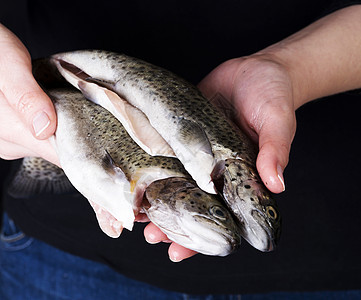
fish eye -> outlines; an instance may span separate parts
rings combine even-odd
[[[222,220],[226,220],[227,215],[223,208],[222,208],[218,206],[212,206],[210,209],[210,211],[211,215],[217,218]]]
[[[270,217],[272,219],[276,219],[278,215],[276,211],[272,206],[268,206],[266,209],[266,210],[268,217]]]

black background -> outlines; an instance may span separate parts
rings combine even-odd
[[[31,234],[65,250],[107,263],[125,274],[166,288],[191,292],[225,292],[236,293],[284,290],[360,289],[361,279],[360,232],[361,224],[360,177],[359,173],[360,159],[359,136],[360,126],[360,96],[343,94],[309,103],[297,111],[298,128],[291,152],[290,161],[285,173],[286,192],[276,196],[283,219],[283,231],[279,248],[273,253],[261,253],[244,243],[237,253],[225,258],[213,258],[199,255],[180,264],[173,264],[168,261],[165,245],[147,245],[142,236],[142,225],[138,225],[132,233],[125,232],[119,240],[111,240],[99,231],[90,207],[84,199],[77,195],[65,198],[39,199],[16,201],[7,198],[8,209],[22,229]],[[292,1],[292,5],[285,1],[254,1],[247,3],[240,1],[205,2],[201,1],[166,1],[157,3],[133,1],[125,6],[123,2],[107,1],[100,2],[83,1],[73,2],[71,6],[63,2],[59,2],[17,1],[17,14],[24,22],[19,22],[10,6],[6,6],[1,20],[18,34],[29,48],[34,58],[65,50],[88,48],[97,48],[124,52],[167,68],[196,83],[217,65],[227,59],[250,54],[283,38],[308,24],[327,11],[330,7],[328,2]],[[1,160],[1,176],[7,175],[6,164]]]

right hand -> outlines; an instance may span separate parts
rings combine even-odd
[[[28,156],[36,156],[41,157],[55,164],[60,165],[55,151],[47,139],[55,133],[56,125],[56,114],[52,103],[49,98],[36,82],[32,74],[31,60],[30,55],[26,48],[16,36],[6,28],[0,24],[0,157],[4,159],[16,159]]]

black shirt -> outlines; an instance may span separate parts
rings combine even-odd
[[[24,232],[68,252],[107,264],[123,274],[164,288],[191,293],[248,293],[253,292],[337,289],[360,289],[361,257],[359,253],[359,236],[361,203],[358,190],[358,176],[356,169],[360,162],[358,147],[354,137],[360,127],[357,117],[360,106],[358,96],[338,95],[329,99],[308,104],[297,112],[298,130],[293,146],[289,165],[285,173],[287,192],[276,196],[283,219],[283,231],[279,247],[273,253],[261,253],[244,242],[236,253],[224,258],[200,255],[176,264],[169,261],[166,244],[150,245],[145,242],[142,231],[145,225],[137,224],[132,232],[124,231],[119,239],[111,239],[99,229],[95,216],[87,200],[77,193],[65,195],[45,195],[16,200],[5,193],[4,208]],[[24,1],[13,10],[9,2],[0,15],[2,21],[22,39],[35,58],[63,51],[88,48],[106,49],[138,57],[171,70],[196,84],[216,66],[227,59],[250,54],[284,38],[302,28],[343,3],[330,6],[329,1],[225,1],[220,2],[194,1],[131,1],[126,2],[114,1],[93,2],[89,1],[74,1],[70,4],[54,1]]]

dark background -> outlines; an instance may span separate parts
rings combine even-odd
[[[166,245],[149,246],[142,238],[142,226],[138,225],[132,233],[124,232],[118,241],[109,240],[98,228],[90,207],[84,199],[78,196],[72,198],[15,202],[10,199],[12,213],[18,216],[17,222],[23,230],[67,251],[102,261],[130,276],[165,288],[191,292],[261,292],[279,290],[361,289],[360,225],[361,221],[360,180],[360,95],[341,94],[309,103],[297,111],[298,128],[291,152],[289,165],[285,171],[286,191],[280,195],[276,196],[283,219],[283,231],[279,247],[272,253],[261,253],[244,243],[238,252],[226,258],[214,258],[200,255],[176,265],[169,262],[166,253]],[[228,59],[253,53],[297,31],[340,4],[330,5],[330,1],[234,1],[228,0],[220,2],[188,1],[131,2],[113,1],[72,1],[71,5],[66,1],[18,1],[5,1],[0,4],[0,20],[15,31],[28,47],[35,58],[66,50],[89,48],[98,48],[121,52],[144,59],[169,69],[195,83],[199,82],[205,75],[220,63]],[[1,177],[6,176],[8,164],[1,160]],[[89,235],[89,231],[98,233],[92,240]]]

